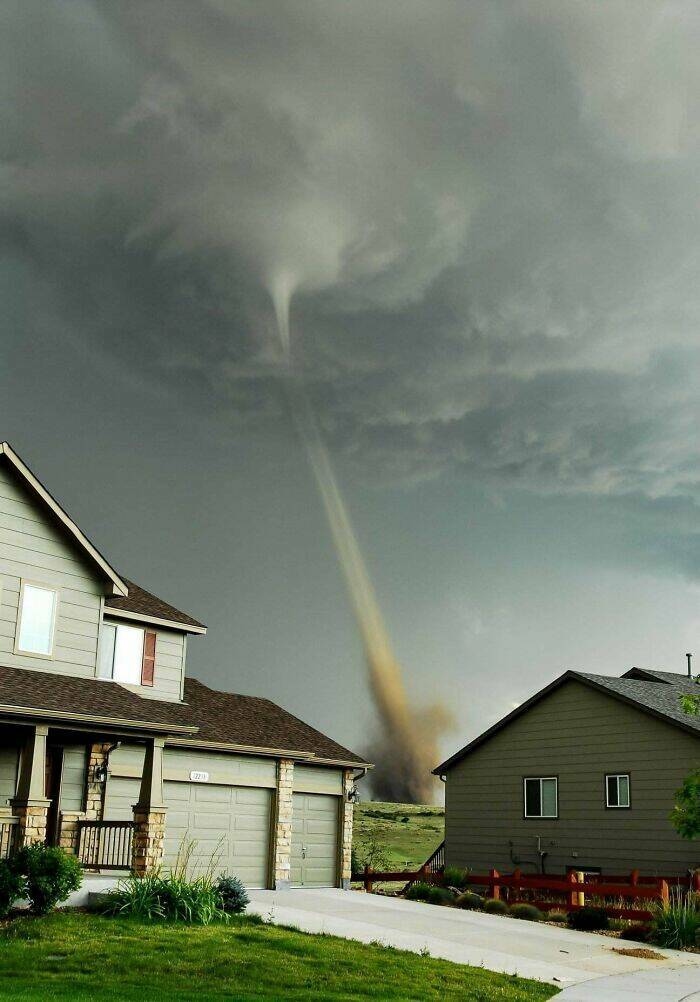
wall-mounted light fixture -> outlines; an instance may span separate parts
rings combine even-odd
[[[100,784],[104,783],[107,779],[107,768],[105,764],[99,764],[94,766],[93,773],[93,782]]]
[[[348,791],[347,798],[348,802],[354,804],[358,803],[360,800],[360,794],[356,786],[354,786]]]

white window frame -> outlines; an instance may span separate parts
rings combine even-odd
[[[605,796],[606,808],[613,809],[630,809],[631,805],[631,779],[629,773],[606,773],[604,781],[605,783]],[[611,804],[609,801],[609,794],[608,781],[615,778],[618,798],[618,804]],[[623,804],[619,803],[620,795],[620,785],[619,780],[624,777],[627,781],[627,803]]]
[[[551,820],[558,819],[559,815],[558,786],[558,776],[528,776],[523,778],[523,817],[529,819]],[[542,811],[544,800],[542,793],[542,783],[545,781],[553,781],[555,784],[555,814],[529,814],[527,810],[527,782],[536,782],[537,780],[540,785],[540,807]]]
[[[130,623],[103,622],[101,625],[99,646],[97,664],[97,677],[102,680],[115,682],[122,685],[127,685],[142,686],[143,659],[146,631],[145,627]],[[116,639],[119,629],[126,629],[140,632],[142,636],[141,653],[141,659],[139,665],[138,680],[133,682],[123,679],[114,678],[114,660],[116,649]],[[112,650],[112,654],[111,675],[106,675],[100,674],[102,655],[104,640],[104,632],[105,627],[115,629],[115,644]]]
[[[20,582],[20,589],[14,649],[14,653],[19,655],[47,660],[55,660],[55,642],[60,598],[59,589],[49,583],[22,578]],[[27,586],[45,591],[51,592],[54,596],[54,600],[49,647],[49,653],[31,651],[21,647],[20,643],[25,590]]]

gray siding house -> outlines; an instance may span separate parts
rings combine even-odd
[[[0,444],[0,857],[33,841],[49,841],[79,855],[85,866],[101,872],[130,869],[142,873],[158,865],[171,866],[188,856],[192,868],[237,874],[252,887],[346,886],[350,879],[353,783],[370,765],[360,757],[266,699],[215,691],[186,674],[187,640],[207,633],[204,625],[119,575],[6,442]]]
[[[635,868],[645,875],[683,875],[700,863],[697,846],[677,836],[669,821],[676,791],[691,768],[700,766],[700,717],[686,715],[679,704],[683,693],[700,693],[700,685],[686,676],[634,668],[619,679],[569,671],[509,714],[434,770],[446,783],[445,847],[446,863],[482,873],[493,867],[504,873],[518,866],[525,872],[565,873],[570,869],[621,875]]]

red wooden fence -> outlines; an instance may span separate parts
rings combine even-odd
[[[615,898],[637,902],[657,901],[663,903],[669,902],[669,887],[673,886],[700,891],[700,872],[691,877],[641,877],[636,869],[626,876],[586,875],[582,881],[574,871],[564,876],[523,874],[518,868],[511,874],[502,874],[493,868],[487,875],[467,874],[465,879],[468,885],[487,888],[490,896],[497,899],[506,896],[510,904],[521,902],[520,891],[541,891],[557,898],[553,899],[536,898],[529,901],[543,911],[554,910],[574,911],[589,903],[592,897],[600,899]],[[366,891],[372,892],[374,883],[394,881],[419,881],[442,883],[441,872],[432,872],[426,864],[417,871],[377,872],[366,866],[362,875],[355,875],[362,879]],[[651,918],[652,912],[646,908],[604,905],[608,916],[644,921]]]

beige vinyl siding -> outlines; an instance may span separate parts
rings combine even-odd
[[[322,793],[341,795],[343,791],[343,775],[342,770],[325,767],[295,764],[293,772],[293,792]]]
[[[276,787],[276,759],[211,752],[207,750],[166,748],[164,752],[163,765],[164,780],[189,781],[191,771],[208,772],[210,783],[230,785]],[[133,745],[122,745],[111,753],[109,760],[109,776],[141,778],[144,752],[143,746]]]
[[[16,791],[19,756],[19,748],[10,746],[0,746],[0,810],[9,807],[9,801],[15,797]]]
[[[144,698],[151,698],[166,701],[177,701],[181,700],[182,682],[185,670],[185,657],[186,653],[185,634],[174,630],[158,629],[146,623],[141,623],[135,620],[112,617],[106,608],[104,622],[116,626],[123,625],[143,628],[156,633],[154,686],[124,685]]]
[[[667,819],[673,805],[673,794],[691,768],[700,765],[700,739],[620,701],[572,680],[546,697],[448,770],[446,786],[446,855],[448,865],[468,866],[481,873],[490,867],[509,870],[518,862],[526,873],[534,870],[538,835],[548,872],[564,872],[568,866],[596,866],[609,873],[625,872],[636,866],[643,874],[681,874],[698,861],[693,845],[677,836]],[[523,777],[558,776],[559,819],[523,818]],[[605,809],[605,773],[629,773],[631,778],[631,808],[619,810]]]
[[[65,746],[63,754],[63,762],[60,792],[60,810],[65,811],[82,811],[84,808],[86,781],[87,755],[87,749],[85,745],[77,745],[75,746]]]
[[[5,665],[86,677],[94,676],[100,615],[102,585],[76,546],[70,543],[28,492],[18,483],[5,464],[0,464],[0,655]],[[56,588],[59,594],[53,658],[36,657],[14,653],[21,583],[22,579]]]

